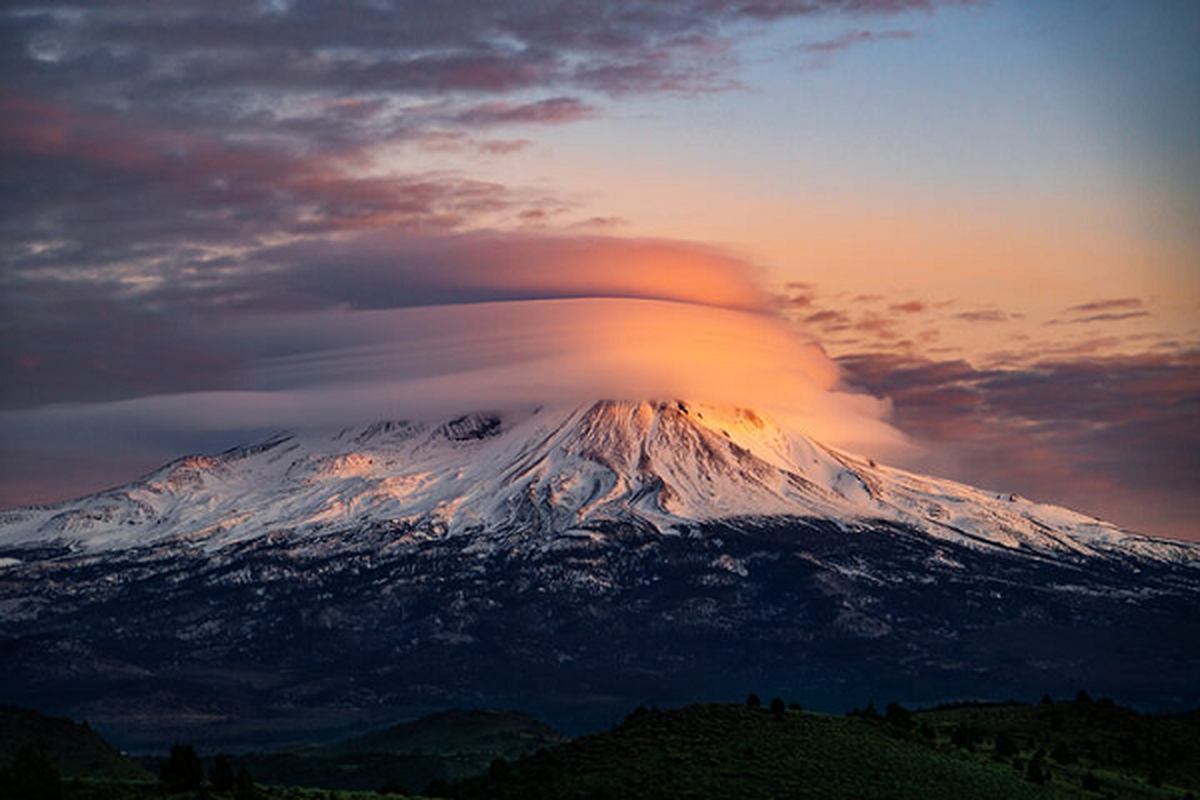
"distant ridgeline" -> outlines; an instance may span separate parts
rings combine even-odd
[[[15,707],[0,707],[0,798],[90,800],[180,797],[214,799],[332,797],[347,800],[411,794],[467,800],[490,798],[874,798],[937,800],[1052,798],[1193,798],[1200,789],[1200,714],[1146,715],[1082,692],[1072,701],[961,703],[914,711],[892,701],[879,710],[873,702],[842,717],[807,712],[777,697],[766,704],[752,694],[744,705],[705,704],[670,710],[638,708],[611,730],[570,740],[530,716],[513,712],[451,710],[328,746],[297,746],[270,752],[198,757],[190,747],[175,746],[169,759],[145,759],[145,769],[122,755],[86,726]],[[47,789],[47,769],[59,783]]]

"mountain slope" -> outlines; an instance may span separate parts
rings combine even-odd
[[[915,700],[1093,690],[1163,709],[1200,706],[1194,675],[1200,672],[1200,547],[1136,535],[1074,512],[886,467],[826,448],[754,411],[684,404],[599,402],[575,408],[464,416],[434,424],[387,422],[339,431],[280,435],[250,447],[181,459],[128,486],[59,505],[6,512],[0,522],[0,696],[102,723],[133,746],[170,736],[227,747],[325,738],[454,705],[523,708],[567,731],[607,724],[629,707],[741,695],[747,685],[838,711],[875,693]]]
[[[433,425],[393,421],[322,435],[280,435],[256,445],[212,456],[190,456],[172,463],[134,483],[73,502],[0,513],[0,547],[54,543],[90,551],[177,542],[213,549],[282,529],[314,534],[379,522],[414,524],[437,536],[472,534],[513,547],[513,538],[543,546],[562,536],[587,535],[589,522],[643,521],[665,532],[686,531],[692,523],[723,519],[785,517],[834,519],[850,531],[883,521],[918,528],[936,539],[980,547],[1026,548],[1049,553],[1095,555],[1114,552],[1200,565],[1200,548],[1131,534],[1101,521],[1060,508],[882,466],[827,448],[750,410],[699,406],[676,402],[640,403],[602,402],[583,407],[518,414],[476,414]]]

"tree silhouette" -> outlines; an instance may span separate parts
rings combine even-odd
[[[779,697],[775,697],[770,704],[770,711],[775,717],[783,718],[786,714],[786,706],[783,700]]]
[[[185,791],[199,789],[203,779],[203,772],[200,760],[192,746],[188,745],[177,744],[172,747],[167,761],[160,770],[160,781],[169,791]]]
[[[747,698],[746,702],[746,706],[752,708],[757,708],[761,707],[761,701],[757,694],[753,693],[750,693]]]
[[[255,800],[257,793],[253,779],[251,775],[244,765],[238,769],[238,771],[234,781],[233,800]]]
[[[209,772],[209,781],[212,787],[215,791],[226,792],[231,790],[234,786],[235,778],[234,773],[227,759],[222,755],[218,755],[215,760]]]

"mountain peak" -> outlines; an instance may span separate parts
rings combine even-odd
[[[611,676],[640,700],[712,686],[728,692],[729,675],[753,675],[760,686],[877,687],[913,669],[928,673],[935,699],[960,686],[1006,694],[1051,670],[1069,683],[1152,664],[1166,692],[1192,691],[1194,666],[1176,637],[1179,617],[1196,605],[1200,546],[1141,537],[1072,511],[889,467],[830,448],[760,411],[672,400],[602,402],[457,415],[431,421],[382,421],[335,431],[298,431],[218,454],[179,459],[134,483],[75,501],[0,514],[0,573],[8,589],[0,610],[10,640],[0,670],[23,697],[88,697],[88,716],[139,731],[145,720],[211,720],[209,698],[222,697],[221,714],[243,715],[249,696],[264,720],[329,704],[341,720],[346,708],[425,710],[436,704],[584,704],[610,715]],[[453,716],[391,731],[355,744],[387,749],[399,742],[434,741],[456,726]],[[1094,642],[1122,636],[1113,662],[1080,664],[1077,649],[1057,647],[1076,628]],[[227,678],[249,669],[281,677],[250,693]],[[995,641],[1017,642],[998,656]]]
[[[886,467],[825,447],[757,410],[671,399],[641,401],[601,400],[572,407],[464,414],[433,423],[393,420],[329,433],[297,432],[211,456],[184,457],[127,486],[55,506],[9,512],[0,523],[0,546],[50,541],[91,550],[142,546],[167,541],[213,549],[285,529],[313,536],[379,523],[397,525],[426,537],[469,535],[490,546],[543,546],[562,536],[593,536],[599,523],[632,522],[672,534],[712,520],[791,518],[830,520],[848,533],[881,520],[965,545],[1084,555],[1120,548],[1177,560],[1196,561],[1195,548],[1149,539],[1067,510]]]

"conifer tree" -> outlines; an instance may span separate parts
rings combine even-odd
[[[218,755],[214,763],[209,772],[209,781],[212,787],[215,791],[226,792],[233,789],[235,781],[235,775],[227,759],[222,755]]]
[[[234,782],[234,789],[233,794],[234,800],[255,800],[257,793],[253,779],[251,775],[244,765],[238,769]]]
[[[200,760],[192,746],[188,745],[177,744],[172,747],[167,761],[160,770],[160,780],[164,787],[171,791],[187,791],[199,789],[203,780],[203,772]]]

